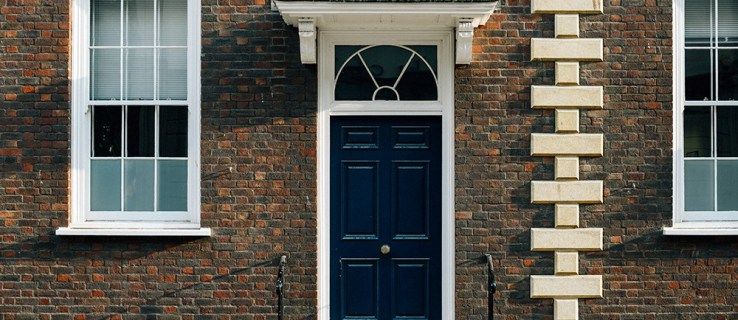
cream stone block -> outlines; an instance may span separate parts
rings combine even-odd
[[[565,275],[578,274],[579,265],[578,256],[578,252],[555,251],[555,265],[554,274],[559,275]]]
[[[579,227],[579,204],[555,204],[555,228],[574,228]]]
[[[531,86],[531,104],[532,108],[576,108],[599,109],[603,107],[603,86]]]
[[[536,156],[558,156],[563,155],[586,156],[602,156],[603,152],[603,134],[568,134],[546,133],[533,133],[531,136],[531,155]]]
[[[554,299],[554,320],[578,320],[578,299]]]
[[[555,85],[579,85],[580,74],[579,71],[579,62],[556,62],[555,67]]]
[[[555,131],[557,132],[564,133],[579,132],[579,109],[555,109]]]
[[[575,156],[556,156],[555,159],[555,164],[554,168],[556,180],[575,179],[579,179],[579,158]]]
[[[554,29],[556,38],[574,38],[579,37],[579,14],[556,14],[555,17]]]
[[[603,247],[603,233],[602,228],[587,228],[565,229],[541,228],[531,228],[531,251],[600,251]]]
[[[603,0],[531,0],[531,13],[583,13],[594,14],[603,12]]]
[[[589,180],[585,181],[531,181],[531,199],[532,203],[602,203],[603,199],[603,184],[601,180]]]
[[[531,298],[567,298],[571,299],[578,298],[602,298],[602,276],[598,275],[583,275],[561,276],[555,276],[533,275],[531,278]]]
[[[603,41],[599,38],[574,38],[570,39],[554,38],[531,38],[531,60],[536,61],[559,61],[563,60],[570,61],[603,61]]]

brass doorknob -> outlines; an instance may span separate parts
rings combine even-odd
[[[380,247],[380,252],[385,255],[389,253],[391,249],[390,246],[385,244]]]

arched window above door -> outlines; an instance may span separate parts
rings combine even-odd
[[[437,47],[428,45],[409,46],[393,45],[378,45],[374,46],[335,46],[335,54],[334,97],[336,101],[434,101],[438,99],[437,62]]]

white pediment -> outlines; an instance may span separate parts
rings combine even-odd
[[[281,1],[276,0],[273,3],[287,23],[298,28],[300,37],[301,59],[305,64],[316,63],[317,51],[316,41],[319,30],[434,30],[453,30],[456,34],[456,64],[467,64],[471,62],[471,44],[474,28],[485,24],[496,7],[497,2],[478,2],[462,3],[456,2],[428,3],[346,2]]]

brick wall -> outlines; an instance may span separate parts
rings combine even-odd
[[[664,237],[660,227],[671,224],[671,82],[671,1],[605,0],[604,15],[581,16],[582,38],[604,38],[604,62],[582,64],[582,85],[605,85],[605,108],[581,113],[582,133],[605,133],[605,153],[603,158],[586,158],[581,161],[581,180],[605,180],[605,204],[582,206],[581,226],[604,228],[604,252],[580,253],[582,274],[604,274],[604,299],[580,300],[580,319],[729,319],[738,316],[738,256],[738,243],[731,237]],[[505,2],[486,26],[475,33],[474,61],[471,66],[456,68],[457,202],[457,319],[485,319],[486,303],[484,265],[478,261],[482,253],[489,252],[495,257],[501,289],[497,296],[497,314],[506,315],[505,319],[549,318],[553,313],[552,300],[529,300],[529,274],[553,274],[553,254],[530,252],[530,227],[553,227],[553,206],[530,205],[530,180],[553,180],[553,160],[530,156],[530,132],[553,132],[554,111],[531,110],[529,103],[530,85],[553,85],[553,62],[530,62],[529,37],[553,38],[553,15],[530,15],[529,0]]]
[[[316,314],[315,177],[316,68],[300,64],[296,29],[285,26],[264,2],[203,0],[202,129],[202,225],[213,228],[214,237],[201,239],[178,238],[56,237],[52,231],[67,220],[69,155],[68,1],[40,0],[0,0],[0,238],[0,319],[145,319],[156,315],[163,319],[276,319],[274,287],[277,258],[287,252],[287,319],[310,319]],[[605,62],[582,64],[583,84],[606,86],[605,109],[582,113],[582,132],[605,132],[605,157],[582,160],[582,179],[604,179],[606,186],[605,204],[582,207],[582,226],[605,228],[605,251],[580,255],[587,274],[604,274],[605,298],[580,302],[581,319],[728,319],[738,314],[737,244],[734,238],[664,238],[660,233],[661,226],[670,224],[671,145],[671,106],[670,1],[606,1],[605,15],[582,18],[582,37],[605,38]],[[551,227],[554,208],[529,204],[529,180],[552,180],[552,160],[529,156],[530,132],[553,132],[553,112],[529,109],[530,84],[553,84],[553,63],[529,63],[529,37],[552,37],[552,16],[531,16],[528,1],[507,1],[485,27],[476,31],[474,64],[456,69],[457,235],[457,319],[486,319],[485,269],[480,255],[492,252],[498,272],[497,313],[508,319],[551,318],[551,300],[529,300],[529,274],[552,274],[553,255],[529,251],[529,227]]]

